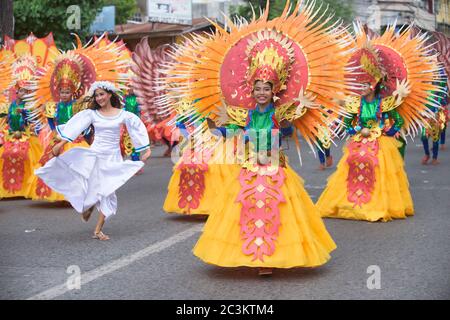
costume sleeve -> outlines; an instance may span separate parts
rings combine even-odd
[[[391,136],[395,135],[396,133],[400,131],[404,124],[404,120],[396,110],[395,109],[388,112],[388,115],[394,122],[392,126],[386,133],[386,135]]]
[[[284,128],[280,125],[281,121],[278,117],[279,117],[275,112],[272,117],[272,120],[274,123],[275,128],[278,128],[280,132],[280,138],[286,136],[291,136],[293,133],[294,132],[292,123],[291,121],[289,126]]]
[[[65,124],[56,126],[56,130],[61,139],[72,142],[85,130],[92,124],[93,119],[92,114],[93,110],[84,110],[76,114]]]
[[[55,130],[56,125],[55,127],[55,125],[54,118],[47,118],[47,121],[49,126],[52,131]]]
[[[22,117],[25,125],[28,126],[30,123],[29,119],[30,117],[30,112],[26,109],[22,109],[21,112]]]
[[[131,112],[125,111],[126,113],[125,124],[128,132],[135,148],[135,152],[141,152],[145,150],[150,148],[150,145],[148,133],[144,124],[140,118]]]
[[[292,125],[290,126],[285,128],[281,127],[280,128],[280,129],[282,136],[291,136],[293,133],[293,127]]]
[[[352,124],[356,116],[356,114],[351,114],[351,116],[349,117],[344,117],[344,125],[345,123],[347,134],[348,132],[351,136],[352,135],[356,133],[356,131]]]
[[[223,137],[225,137],[228,129],[229,134],[232,133],[236,132],[236,130],[243,129],[242,127],[236,124],[231,124],[220,127],[217,127],[216,130],[218,130]],[[215,133],[215,130],[212,132]]]

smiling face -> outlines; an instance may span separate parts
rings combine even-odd
[[[104,90],[99,88],[100,89],[95,90],[95,99],[98,105],[102,108],[107,105],[110,100],[111,96],[111,94]]]
[[[261,81],[256,81],[252,93],[258,105],[265,105],[271,102],[273,97],[272,86],[271,84],[267,82],[265,83]]]
[[[361,96],[365,97],[369,95],[374,92],[374,89],[372,84],[368,82],[364,83],[363,84],[363,88],[361,92]]]
[[[70,88],[65,87],[61,87],[59,91],[60,100],[63,102],[68,102],[70,101],[72,97],[72,93]]]
[[[18,99],[22,101],[24,100],[25,96],[28,92],[28,90],[22,87],[21,87],[17,89],[16,94]]]

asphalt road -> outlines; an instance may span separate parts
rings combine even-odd
[[[204,221],[197,218],[168,215],[161,210],[172,168],[170,159],[161,157],[164,149],[156,147],[143,175],[136,176],[118,191],[119,212],[106,224],[105,231],[112,239],[106,243],[90,239],[96,217],[87,224],[82,223],[79,216],[69,207],[63,205],[17,199],[0,201],[0,299],[250,299],[450,299],[450,149],[440,153],[441,164],[437,166],[421,166],[420,161],[422,154],[420,139],[409,143],[406,158],[406,165],[416,212],[413,218],[384,223],[326,219],[325,224],[338,246],[327,264],[318,268],[302,268],[276,271],[271,278],[259,278],[253,268],[222,268],[205,264],[190,252],[199,236]],[[318,171],[318,160],[304,148],[303,164],[300,168],[292,141],[288,153],[291,165],[305,180],[305,185],[313,200],[317,199],[333,169]],[[341,154],[341,146],[331,149],[336,163]],[[368,283],[377,284],[369,290]],[[376,282],[371,281],[379,275]]]

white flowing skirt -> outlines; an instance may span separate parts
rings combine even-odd
[[[115,214],[117,210],[117,198],[114,192],[123,185],[143,167],[144,163],[140,161],[124,161],[120,153],[110,154],[102,154],[87,148],[75,147],[57,157],[51,159],[42,167],[35,170],[35,174],[41,178],[48,186],[57,192],[63,194],[77,212],[81,213],[94,205],[105,215],[106,219]]]

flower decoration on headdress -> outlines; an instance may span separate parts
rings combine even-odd
[[[96,90],[99,89],[103,89],[107,91],[115,92],[116,93],[119,91],[113,83],[108,81],[95,81],[91,86],[88,93],[89,96],[93,96]]]

